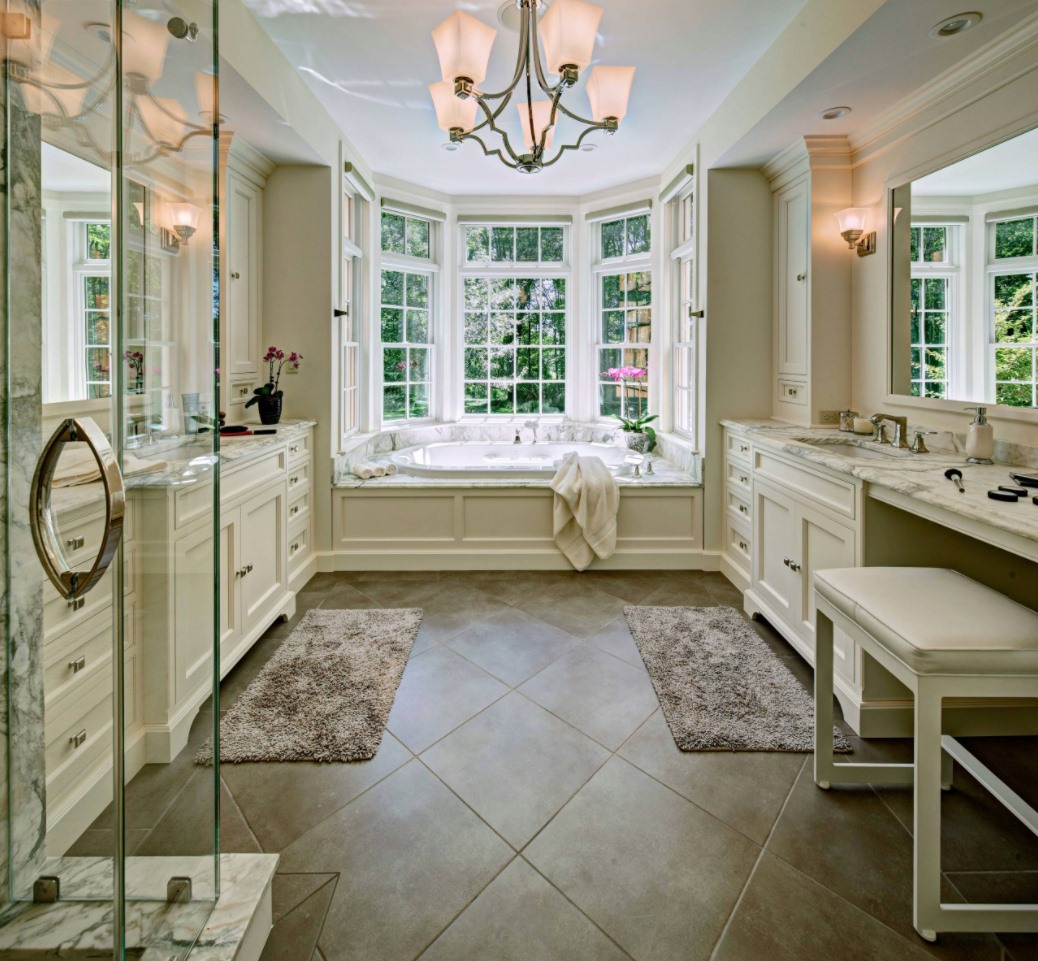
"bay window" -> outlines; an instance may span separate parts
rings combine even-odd
[[[1038,312],[1038,211],[1028,214],[998,219],[989,224],[989,252],[988,273],[990,313],[989,325],[992,347],[996,403],[1019,407],[1038,407]]]

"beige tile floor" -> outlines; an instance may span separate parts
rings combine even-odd
[[[936,958],[1021,961],[1038,960],[1038,937],[948,936],[928,946],[911,929],[911,790],[846,788],[823,792],[814,788],[807,755],[682,753],[674,745],[622,613],[625,604],[742,606],[739,593],[719,574],[659,572],[600,574],[484,573],[317,575],[299,596],[299,618],[306,609],[421,605],[426,612],[377,757],[357,764],[245,764],[222,766],[222,849],[281,852],[273,929],[263,961],[786,961]],[[944,858],[948,899],[1038,899],[1038,843],[963,774],[945,800]],[[129,788],[130,835],[138,853],[166,853],[207,844],[208,777],[190,759],[212,718],[203,710],[187,751],[171,765],[146,767]],[[1013,787],[1038,803],[1038,740],[1015,738],[971,743]],[[295,625],[275,625],[221,686],[221,711],[229,708]],[[811,669],[764,623],[758,632],[807,686]],[[103,817],[80,841],[78,854],[104,847],[107,831]],[[903,755],[905,742],[868,742],[869,754]]]

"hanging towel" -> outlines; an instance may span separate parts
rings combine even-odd
[[[582,457],[575,453],[566,454],[550,485],[554,493],[554,537],[556,545],[578,571],[586,569],[596,557],[604,559],[613,555],[616,543],[616,525],[619,502],[619,486],[603,461],[597,457]]]

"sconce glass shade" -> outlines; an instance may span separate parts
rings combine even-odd
[[[164,22],[151,21],[129,11],[124,11],[122,20],[123,28],[123,70],[126,75],[135,79],[142,78],[146,89],[161,77],[168,45],[171,36]]]
[[[552,106],[551,101],[535,101],[532,105],[534,128],[536,135],[536,141],[531,137],[530,116],[527,103],[521,103],[517,105],[523,141],[527,150],[532,151],[535,143],[539,144],[545,127],[550,123]],[[547,151],[553,145],[554,127],[548,131],[543,149]]]
[[[171,202],[165,204],[166,211],[170,226],[174,229],[187,227],[195,231],[200,213],[200,209],[194,205],[186,202]]]
[[[211,123],[214,118],[216,94],[216,77],[212,74],[198,71],[195,75],[195,87],[201,116]]]
[[[142,122],[149,140],[172,147],[178,146],[187,132],[188,124],[186,113],[178,100],[171,98],[155,98],[154,102],[149,98],[141,98],[135,102]]]
[[[601,122],[610,117],[619,121],[626,115],[635,69],[635,67],[595,66],[589,74],[586,86],[593,119],[597,122]]]
[[[456,11],[431,32],[440,62],[442,80],[453,84],[458,77],[465,77],[478,85],[484,81],[491,52],[497,31],[462,11]]]
[[[865,232],[868,214],[868,208],[845,208],[834,215],[838,222],[840,233],[852,248],[857,240]]]
[[[42,89],[30,83],[19,84],[25,109],[36,115],[50,115],[61,114],[66,118],[76,117],[80,114],[89,88],[77,74],[55,63],[49,63],[40,68],[38,75]]]
[[[453,82],[439,81],[429,85],[429,91],[436,111],[438,127],[449,133],[452,129],[459,128],[467,132],[475,126],[475,118],[479,103],[473,98],[461,99],[455,95]]]
[[[559,74],[562,67],[572,65],[583,71],[588,65],[592,58],[596,34],[603,12],[603,8],[578,0],[556,0],[544,15],[539,28],[541,39],[543,43],[549,72]]]

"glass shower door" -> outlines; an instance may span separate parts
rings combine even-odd
[[[6,0],[2,24],[4,48],[3,373],[3,549],[4,695],[9,723],[3,742],[7,830],[0,842],[0,956],[14,948],[54,949],[47,938],[121,957],[186,957],[201,933],[219,894],[217,767],[194,766],[193,755],[215,728],[218,492],[216,409],[218,365],[216,3],[185,0]]]

